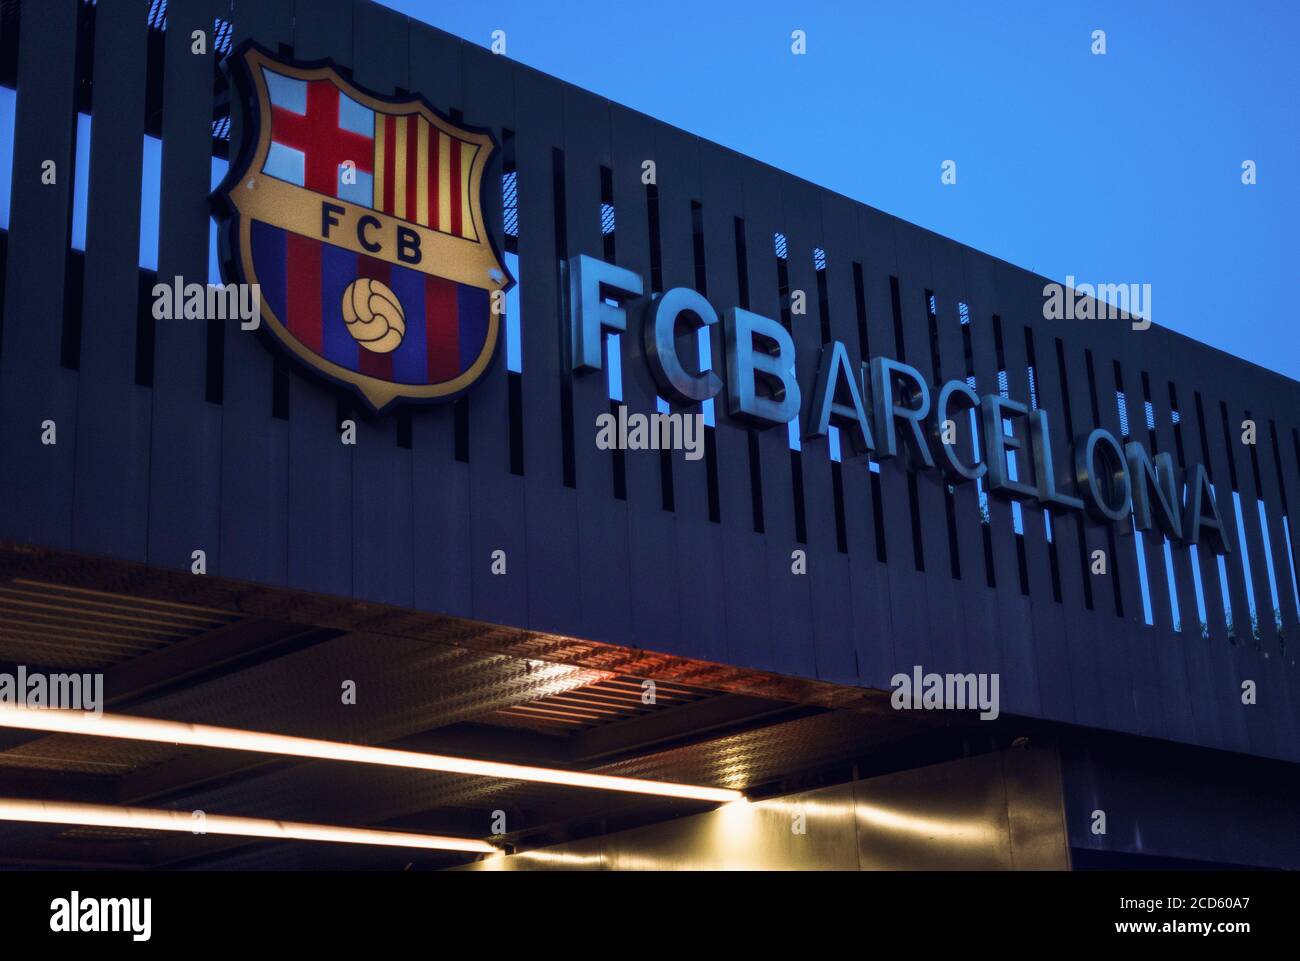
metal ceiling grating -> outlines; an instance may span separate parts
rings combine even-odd
[[[70,668],[101,668],[162,648],[183,639],[211,631],[240,619],[232,614],[187,604],[156,601],[22,579],[0,583],[0,660]]]
[[[664,682],[655,682],[653,703],[645,703],[646,692],[643,679],[624,676],[607,676],[580,687],[544,696],[500,710],[483,719],[485,723],[528,727],[551,733],[561,734],[618,721],[693,702],[717,693]]]
[[[37,737],[25,743],[0,751],[0,772],[17,769],[55,773],[116,776],[195,753],[170,745],[79,737],[72,735],[49,735]]]

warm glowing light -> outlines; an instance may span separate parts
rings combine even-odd
[[[207,814],[197,819],[190,812],[49,801],[0,799],[0,820],[52,824],[89,826],[247,837],[281,840],[303,840],[477,853],[494,853],[500,849],[480,840],[264,819]]]
[[[560,867],[594,869],[602,866],[603,860],[599,854],[589,855],[569,852],[540,850],[519,852],[516,856],[521,861],[533,861],[551,866]]]
[[[908,813],[859,801],[855,805],[857,817],[873,825],[893,831],[904,832],[951,843],[974,844],[986,843],[982,835],[989,834],[990,826],[975,820],[943,819]]]
[[[725,804],[742,798],[742,792],[734,790],[422,753],[181,722],[108,714],[97,715],[81,712],[0,705],[0,727],[68,734],[115,738],[385,766],[670,797]]]

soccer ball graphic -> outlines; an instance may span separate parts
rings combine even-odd
[[[367,278],[359,278],[348,285],[342,296],[342,311],[347,330],[361,346],[373,352],[383,354],[391,352],[399,346],[405,334],[404,311],[395,293],[383,281]]]

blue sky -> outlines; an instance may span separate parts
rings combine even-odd
[[[1296,158],[1300,157],[1300,3],[931,2],[838,4],[753,1],[713,4],[664,0],[648,6],[591,1],[480,4],[387,0],[387,5],[486,47],[494,29],[506,30],[507,56],[1058,281],[1152,284],[1154,321],[1294,378],[1300,378],[1300,330],[1291,315],[1300,195]],[[940,163],[957,161],[957,186],[940,185]],[[793,29],[807,31],[808,55],[790,54]],[[1107,55],[1092,56],[1090,33],[1106,30]],[[1256,161],[1258,184],[1241,185],[1241,162]]]

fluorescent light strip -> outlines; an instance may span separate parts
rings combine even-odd
[[[480,840],[264,819],[207,814],[200,820],[188,812],[142,808],[35,800],[0,799],[0,821],[88,826],[248,837],[282,840],[303,840],[477,853],[492,853],[500,849]]]
[[[79,735],[105,737],[328,760],[478,776],[723,803],[742,799],[742,791],[430,754],[189,723],[110,714],[96,715],[78,711],[35,709],[11,705],[0,705],[0,727]]]

